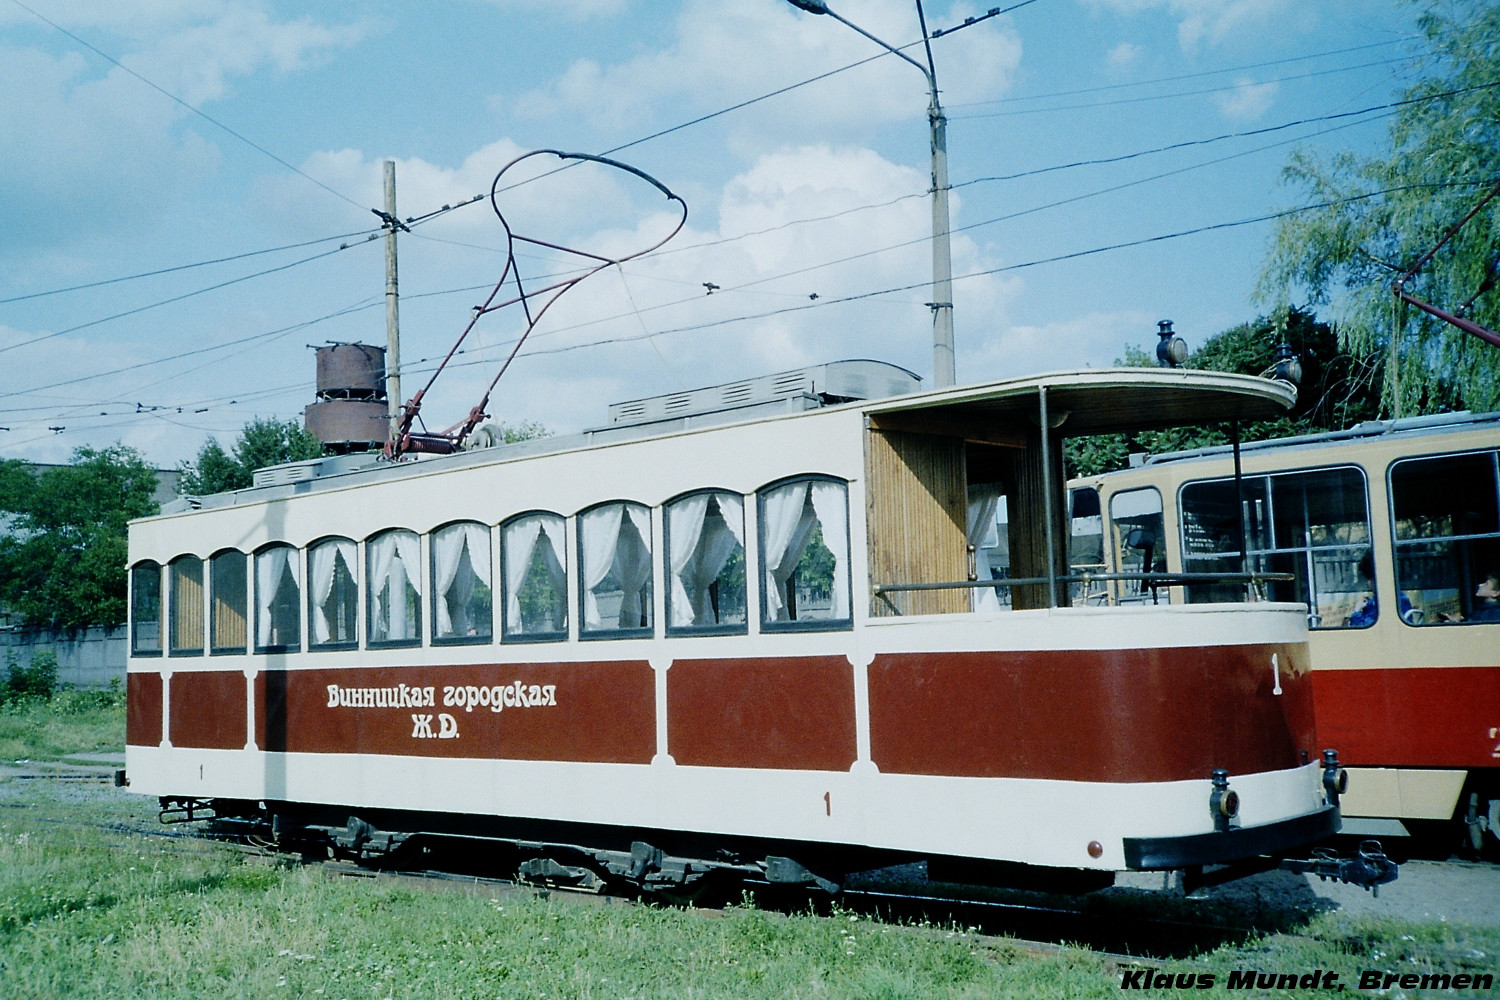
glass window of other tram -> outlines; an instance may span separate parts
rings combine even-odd
[[[848,628],[851,621],[847,484],[829,479],[801,479],[775,486],[759,493],[760,550],[762,571],[762,626],[770,631],[780,628]]]
[[[1495,592],[1500,583],[1500,454],[1493,450],[1466,454],[1405,460],[1394,463],[1389,471],[1397,581],[1400,597],[1411,606],[1403,616],[1409,624],[1424,626],[1500,622],[1500,601]]]
[[[1268,599],[1306,604],[1313,628],[1367,627],[1376,621],[1367,493],[1363,473],[1357,468],[1331,468],[1244,478],[1238,492],[1233,479],[1185,484],[1180,495],[1186,572],[1288,574],[1292,579],[1267,581],[1262,585]],[[1190,603],[1234,602],[1246,599],[1245,583],[1232,580],[1191,584],[1186,589]],[[1242,571],[1239,550],[1243,529],[1246,561]]]
[[[541,512],[518,515],[502,525],[502,568],[505,598],[503,638],[516,641],[554,641],[566,639],[568,630],[565,540],[565,520],[559,515]]]
[[[300,620],[301,591],[298,550],[288,545],[273,545],[255,553],[256,639],[256,652],[280,652],[301,650]]]
[[[667,606],[669,629],[675,632],[744,632],[746,628],[746,601],[743,498],[738,494],[718,491],[693,493],[665,505],[669,584]]]
[[[1162,499],[1154,486],[1115,493],[1109,503],[1113,547],[1118,572],[1126,574],[1166,573],[1166,561]],[[1127,579],[1116,582],[1116,601],[1122,604],[1154,602],[1156,598],[1144,579]]]
[[[613,502],[591,508],[579,515],[579,546],[582,575],[583,633],[597,636],[648,633],[652,627],[652,574],[650,509],[637,503]]]
[[[440,643],[481,643],[490,641],[493,634],[493,601],[490,530],[488,526],[474,522],[459,522],[432,532],[430,553],[433,582],[433,640]]]
[[[162,567],[154,561],[144,561],[135,565],[131,571],[131,653],[137,656],[159,656],[162,651]]]
[[[357,545],[348,538],[327,538],[313,544],[308,550],[308,597],[309,647],[315,650],[352,649],[357,644],[356,627],[358,608]]]
[[[216,655],[245,653],[247,646],[247,574],[248,562],[246,554],[237,550],[225,550],[211,557],[209,574],[211,615],[210,626],[211,652]]]
[[[182,556],[169,563],[169,635],[170,651],[172,656],[201,655],[204,650],[204,614],[203,561],[195,556]]]
[[[421,596],[418,588],[420,551],[419,538],[414,532],[398,529],[374,536],[366,542],[367,582],[368,643],[373,646],[418,645],[421,637]]]

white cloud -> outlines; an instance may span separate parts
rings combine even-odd
[[[714,104],[755,97],[823,72],[880,54],[878,46],[830,18],[806,15],[783,3],[724,4],[715,0],[689,0],[670,30],[670,41],[663,47],[611,66],[584,59],[574,63],[562,76],[516,101],[516,113],[535,118],[573,114],[598,127],[637,129],[660,108],[703,110],[705,95],[716,95]],[[735,114],[735,127],[755,132],[757,143],[799,141],[818,135],[845,139],[859,134],[873,124],[920,117],[926,104],[926,82],[916,68],[888,56]],[[995,99],[1007,90],[1020,58],[1020,39],[998,21],[954,35],[941,46],[937,75],[946,103]],[[905,0],[867,0],[849,18],[874,35],[900,47],[920,36],[913,6]],[[967,6],[929,13],[929,24],[961,18]],[[921,48],[906,50],[921,62]]]
[[[629,0],[476,0],[503,9],[514,9],[555,13],[575,19],[615,16],[623,12],[629,4]]]
[[[1138,62],[1145,52],[1141,46],[1127,42],[1122,42],[1111,50],[1107,56],[1107,61],[1110,66],[1117,69],[1130,67]]]
[[[1123,354],[1126,343],[1140,343],[1143,330],[1148,330],[1155,325],[1149,314],[1138,310],[1105,313],[1095,312],[1038,325],[1005,325],[977,352],[971,363],[976,372],[989,377],[1000,377],[1022,373],[1106,366]]]
[[[1213,95],[1213,101],[1221,113],[1230,119],[1248,121],[1260,118],[1269,110],[1277,94],[1279,87],[1277,83],[1271,82],[1257,84],[1247,79],[1237,80],[1234,90]]]
[[[56,37],[65,50],[58,55],[35,45],[0,47],[0,91],[11,96],[0,105],[0,177],[0,214],[7,218],[8,239],[45,248],[66,231],[77,248],[79,233],[108,234],[127,227],[138,231],[163,214],[175,195],[202,182],[218,167],[220,147],[231,140],[119,66],[103,68],[95,55],[78,53],[76,43]],[[232,80],[267,69],[291,73],[362,36],[360,27],[324,27],[306,19],[277,23],[257,6],[240,2],[183,2],[173,3],[113,4],[67,3],[47,5],[42,12],[67,29],[95,39],[125,66],[190,104],[210,105],[230,92]],[[12,28],[26,20],[11,15],[4,20]],[[274,137],[260,137],[274,148]],[[100,32],[118,33],[100,40]]]
[[[1192,50],[1201,44],[1218,45],[1231,35],[1273,22],[1292,6],[1292,0],[1083,0],[1083,2],[1129,14],[1161,9],[1177,20],[1179,41],[1183,50]]]

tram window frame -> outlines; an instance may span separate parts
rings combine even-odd
[[[1390,535],[1397,593],[1412,604],[1411,613],[1401,616],[1406,625],[1417,628],[1463,625],[1491,625],[1500,623],[1500,618],[1473,620],[1475,591],[1489,575],[1500,571],[1500,449],[1481,448],[1460,452],[1448,452],[1409,456],[1392,461],[1386,471]],[[1461,463],[1472,459],[1486,466],[1489,473],[1489,510],[1477,512],[1490,517],[1489,530],[1423,534],[1403,538],[1398,506],[1398,469],[1419,464]],[[1412,578],[1403,573],[1411,557],[1402,552],[1431,547],[1439,561],[1457,564],[1458,585],[1454,588],[1415,588],[1403,586]],[[1450,600],[1456,605],[1460,618],[1443,613],[1427,615],[1431,605],[1425,594],[1436,591],[1454,593]],[[1439,484],[1425,487],[1449,498],[1456,496],[1453,489],[1445,489]],[[1418,602],[1410,600],[1410,590],[1418,590],[1425,595]],[[1429,485],[1434,482],[1430,473],[1413,479]],[[1459,477],[1449,477],[1449,483],[1473,482]],[[1472,511],[1454,512],[1459,517],[1476,513]],[[1485,500],[1476,493],[1474,499]]]
[[[359,545],[356,541],[345,536],[325,536],[310,542],[306,548],[306,585],[307,647],[310,652],[325,652],[358,649],[359,643],[361,597]],[[326,612],[330,603],[342,604],[348,618],[352,638],[321,641],[317,640],[317,624],[319,612],[323,613],[330,636],[334,635],[334,622],[328,620]],[[314,567],[315,553],[328,547],[334,547],[334,555],[330,567],[329,592],[320,605],[316,597],[317,588]],[[341,562],[350,583],[345,585],[350,594],[340,587],[338,568]],[[352,561],[344,555],[342,545],[348,545],[354,552]]]
[[[161,564],[153,560],[142,560],[131,567],[130,619],[131,657],[158,657],[163,655],[164,633],[163,568]],[[151,636],[146,626],[154,612],[155,622],[155,636]],[[154,590],[147,584],[154,579]]]
[[[470,519],[462,519],[445,523],[427,532],[429,561],[431,641],[434,646],[491,644],[494,640],[494,538],[489,525]],[[454,578],[449,585],[450,590],[457,582],[457,574],[461,570],[463,553],[467,551],[471,570],[476,578],[489,592],[488,608],[483,623],[484,630],[461,634],[439,634],[441,618],[452,616],[448,607],[446,592],[439,591],[438,535],[462,528],[462,547],[455,559]],[[472,551],[475,539],[480,533],[484,536],[485,545],[482,573]]]
[[[195,555],[185,554],[172,559],[167,565],[167,613],[168,655],[172,657],[203,656],[206,648],[206,638],[204,561]],[[190,590],[180,582],[184,576],[183,568],[196,564],[197,570],[195,608],[183,603],[182,593]],[[193,615],[196,610],[197,645],[184,644],[186,626],[194,626]]]
[[[1268,582],[1268,588],[1291,586],[1290,597],[1269,593],[1270,599],[1305,604],[1310,629],[1321,631],[1355,631],[1376,626],[1379,617],[1360,622],[1351,621],[1379,591],[1373,568],[1374,526],[1367,471],[1358,464],[1340,463],[1241,475],[1245,501],[1259,504],[1255,522],[1245,526],[1245,572],[1286,572],[1277,564],[1289,560],[1294,581]],[[1317,490],[1304,484],[1315,477],[1343,477],[1344,482],[1326,484],[1320,492],[1324,495],[1336,488],[1339,502],[1346,505],[1356,496],[1363,507],[1363,520],[1314,521],[1304,507],[1304,518],[1288,520],[1281,511],[1280,501],[1289,490],[1299,489],[1304,497]],[[1189,480],[1179,485],[1176,498],[1182,567],[1183,572],[1214,572],[1197,568],[1192,564],[1215,560],[1238,561],[1239,549],[1191,554],[1188,533],[1192,524],[1202,524],[1201,516],[1189,513],[1188,492],[1197,487],[1215,488],[1237,494],[1234,478],[1219,476]],[[1187,604],[1244,602],[1243,584],[1189,584],[1184,587]],[[1312,541],[1312,530],[1363,525],[1363,536],[1319,543]],[[1346,566],[1349,572],[1338,574],[1357,585],[1352,591],[1318,584],[1331,568]],[[1295,544],[1284,544],[1281,535],[1286,526],[1303,528],[1303,538]],[[1367,594],[1367,598],[1324,604],[1320,598],[1326,594]],[[1235,594],[1213,597],[1214,587],[1232,589]],[[1222,572],[1240,572],[1229,567]]]
[[[569,620],[569,596],[567,539],[568,535],[567,518],[553,511],[543,510],[529,510],[511,516],[500,524],[500,579],[497,591],[499,595],[500,641],[506,643],[562,642],[568,640]],[[541,552],[537,547],[542,537],[546,538],[561,575],[560,582],[554,579],[549,581],[561,613],[560,629],[530,631],[523,629],[527,616],[522,607],[523,595]],[[511,565],[512,542],[508,541],[509,535],[520,523],[530,519],[541,519],[537,537],[533,539],[524,570],[513,585]],[[516,603],[515,616],[512,624],[511,604],[513,588]],[[549,521],[553,522],[557,533],[549,532],[544,524]],[[560,544],[562,553],[556,552]]]
[[[788,477],[768,483],[756,491],[757,517],[757,555],[760,626],[762,632],[844,631],[853,629],[852,570],[852,529],[849,512],[849,482],[838,477],[819,474],[806,474]],[[774,570],[766,554],[768,519],[766,515],[767,502],[771,495],[797,483],[806,483],[810,487],[804,497],[803,513],[812,502],[813,492],[811,486],[818,484],[838,485],[842,495],[844,560],[841,567],[837,553],[827,546],[826,537],[822,543],[834,559],[830,592],[831,611],[837,608],[840,594],[838,587],[841,568],[843,578],[842,594],[848,614],[839,617],[775,619],[770,604],[772,587],[779,593],[784,585],[776,583],[772,578]],[[813,539],[810,528],[798,560],[799,565]],[[821,537],[823,528],[815,509],[816,527]],[[797,571],[795,566],[785,579],[789,583]],[[785,551],[777,561],[777,568],[785,557]],[[795,598],[795,588],[790,594]]]
[[[1161,491],[1156,485],[1145,485],[1111,492],[1108,499],[1110,534],[1108,542],[1113,563],[1118,573],[1168,574],[1168,558],[1165,534],[1165,507]],[[1110,589],[1110,603],[1115,606],[1157,603],[1155,595],[1150,593],[1145,580],[1113,580]],[[1126,552],[1142,552],[1148,547],[1144,544],[1131,545],[1132,536],[1142,540],[1145,536],[1136,536],[1136,531],[1149,530],[1145,525],[1130,519],[1154,516],[1156,520],[1155,537],[1151,542],[1152,556],[1149,561],[1143,558],[1139,570],[1127,569]],[[1154,495],[1156,502],[1155,510],[1143,510],[1121,516],[1116,509],[1121,498],[1146,493]],[[1120,530],[1122,523],[1131,525],[1131,529],[1122,536]]]
[[[243,655],[249,650],[250,622],[250,555],[234,547],[217,551],[209,559],[209,601],[210,615],[209,630],[210,656]],[[222,567],[228,567],[237,556],[238,592],[230,594],[231,599],[237,596],[238,605],[222,598],[221,592],[230,583]],[[224,624],[232,615],[237,615],[241,642],[234,645],[226,641]]]
[[[422,581],[421,566],[421,534],[406,528],[394,527],[373,533],[365,538],[365,577],[366,581],[364,607],[366,647],[372,649],[417,648],[423,643],[423,596],[418,584]],[[377,580],[370,561],[375,557],[375,543],[386,536],[408,535],[413,539],[417,565],[408,569],[405,558],[401,556],[398,545],[392,559],[400,558],[405,582],[415,593],[415,601],[403,594],[408,616],[415,615],[415,621],[410,623],[409,634],[396,638],[376,639],[376,608],[380,593],[386,589],[386,580]]]
[[[653,547],[651,507],[638,501],[626,500],[609,500],[584,508],[575,516],[579,566],[578,578],[579,638],[586,641],[625,638],[648,638],[655,636],[654,602],[657,564]],[[620,534],[627,520],[633,532],[645,545],[647,574],[641,586],[637,588],[639,605],[646,620],[644,625],[627,627],[591,626],[588,620],[588,601],[593,596],[598,609],[597,596],[590,592],[613,576],[615,563],[618,559]],[[589,586],[588,548],[584,538],[589,522],[587,516],[613,506],[621,506],[621,527],[616,529],[615,557],[593,588]],[[637,509],[644,514],[646,532],[643,537],[631,508]],[[614,620],[620,620],[617,612]]]
[[[301,578],[302,550],[288,543],[275,542],[255,549],[253,563],[254,624],[255,634],[254,651],[258,654],[301,652],[303,631],[302,616],[303,590]],[[275,559],[274,552],[285,552],[282,573],[276,573],[271,595],[268,601],[263,593],[266,583],[262,578],[262,558]],[[276,594],[283,590],[287,572],[291,574],[291,580],[296,592],[278,604]],[[267,634],[292,641],[262,642],[263,631]],[[287,624],[295,625],[295,632],[290,636],[285,635]],[[289,609],[291,613],[291,622],[285,618]]]
[[[693,490],[676,496],[663,503],[663,558],[666,606],[666,635],[671,636],[747,635],[750,614],[748,560],[745,533],[745,496],[734,490],[712,487]],[[721,590],[716,590],[726,573],[734,573],[730,563],[737,549],[740,557],[739,576],[740,621],[674,624],[675,613],[686,605],[689,614],[696,618],[692,600],[673,565],[673,512],[698,497],[706,497],[704,512],[700,519],[692,550],[696,553],[704,543],[702,530],[715,510],[735,543],[722,561],[712,583],[699,590],[707,593],[712,607],[722,608]],[[732,498],[739,508],[738,534],[724,512],[721,497]]]

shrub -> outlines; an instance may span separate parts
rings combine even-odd
[[[56,652],[50,649],[33,650],[29,664],[22,666],[13,652],[8,654],[6,662],[7,676],[0,688],[0,700],[16,702],[30,700],[50,700],[56,692],[58,667]]]

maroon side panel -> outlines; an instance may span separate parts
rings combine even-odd
[[[853,670],[848,660],[840,655],[813,657],[675,660],[667,674],[668,751],[678,765],[819,770],[848,770],[857,757]]]
[[[241,671],[176,672],[170,677],[169,738],[174,747],[222,749],[243,749],[246,744],[247,715],[245,674]]]
[[[143,673],[129,672],[126,681],[127,706],[126,711],[126,744],[136,746],[159,746],[162,738],[162,680],[160,674],[153,672]]]
[[[1338,749],[1342,763],[1354,765],[1437,767],[1500,767],[1500,667],[1485,667],[1328,670],[1313,672],[1319,744]]]
[[[1296,767],[1313,756],[1312,710],[1306,646],[1257,645],[1152,649],[891,654],[877,655],[869,670],[872,758],[881,771],[891,773],[1121,782],[1205,779],[1218,767],[1239,774]]]
[[[263,672],[256,679],[257,745],[266,750],[309,753],[358,753],[439,757],[649,764],[655,752],[655,674],[645,661],[325,669]],[[501,703],[499,712],[492,705],[498,693]]]

